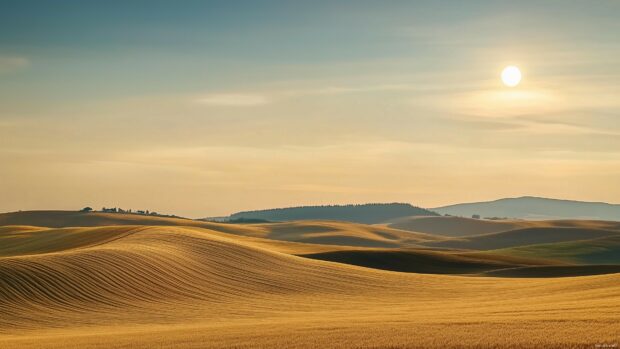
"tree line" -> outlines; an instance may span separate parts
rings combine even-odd
[[[179,216],[171,215],[161,214],[157,212],[148,210],[140,210],[124,209],[115,207],[111,208],[104,207],[99,211],[94,210],[92,207],[87,206],[80,210],[80,212],[92,212],[115,213],[120,213],[131,214],[146,215],[164,217],[172,217],[176,218]]]

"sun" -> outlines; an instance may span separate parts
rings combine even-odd
[[[508,66],[502,71],[501,76],[501,78],[504,84],[509,87],[513,87],[517,86],[520,82],[522,78],[522,76],[521,72],[518,67],[514,66]]]

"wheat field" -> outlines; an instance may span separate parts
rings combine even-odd
[[[259,237],[244,237],[201,227],[124,225],[80,228],[42,228],[23,226],[4,226],[0,235],[0,348],[364,348],[525,347],[591,348],[597,344],[616,343],[620,332],[620,274],[584,277],[520,279],[399,273],[304,258],[293,254],[338,250],[342,247],[267,240]]]

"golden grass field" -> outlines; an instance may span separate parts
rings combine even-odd
[[[441,256],[441,250],[422,250],[417,244],[442,239],[428,234],[410,234],[396,229],[335,222],[301,222],[270,224],[237,225],[115,214],[77,214],[40,212],[0,215],[0,305],[0,348],[447,348],[596,348],[597,344],[612,344],[620,342],[620,274],[554,278],[502,278],[473,273],[467,276],[394,272],[302,257],[303,255],[407,251],[425,258],[463,259],[508,266],[538,264],[536,259],[454,250],[444,252],[450,256]],[[554,266],[553,261],[539,261]]]

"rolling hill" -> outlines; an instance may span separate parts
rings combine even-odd
[[[38,211],[24,211],[4,213],[0,214],[0,226],[15,225],[27,225],[45,227],[83,227],[113,225],[156,225],[189,226],[210,226],[209,222],[202,222],[184,218],[177,218],[124,213],[85,212],[77,211],[45,210],[40,210]]]
[[[402,217],[387,223],[388,227],[410,231],[444,236],[449,237],[457,237],[499,232],[532,226],[532,222],[515,220],[485,220],[451,216],[419,217]]]
[[[395,218],[407,216],[433,216],[437,214],[428,210],[407,204],[401,203],[379,204],[342,205],[316,206],[308,206],[272,209],[240,212],[230,215],[227,219],[231,220],[242,219],[260,219],[272,221],[321,220],[335,220],[371,224],[381,223]]]
[[[254,236],[268,239],[332,245],[374,247],[402,247],[415,246],[419,243],[442,240],[442,238],[430,234],[416,233],[386,227],[352,223],[335,221],[317,221],[307,220],[295,222],[275,223],[248,225],[256,231]]]
[[[468,217],[477,214],[483,217],[503,217],[533,220],[550,219],[578,219],[601,220],[620,220],[620,205],[597,202],[588,202],[569,200],[563,200],[527,196],[516,198],[506,198],[487,202],[465,203],[434,208],[430,209],[441,214],[445,214]]]
[[[540,244],[503,249],[492,251],[496,253],[529,258],[546,258],[573,263],[586,264],[620,264],[620,234],[612,236],[594,239],[545,244]]]
[[[448,251],[440,251],[424,249],[344,249],[308,254],[299,254],[303,257],[385,270],[414,273],[433,274],[477,274],[502,269],[529,266],[554,265],[559,263],[539,258],[511,257],[500,254],[495,255],[490,253],[482,254]]]
[[[124,226],[61,228],[44,229],[20,226],[3,228],[0,239],[0,348],[143,348],[164,347],[187,348],[244,348],[277,347],[302,348],[357,348],[534,347],[586,347],[595,342],[614,342],[620,329],[620,274],[556,279],[521,279],[401,273],[366,268],[299,257],[270,249],[271,240],[227,234],[200,227],[164,226]],[[275,242],[279,244],[297,245],[292,242]]]
[[[546,243],[554,243],[614,236],[620,236],[620,231],[590,228],[558,227],[536,227],[532,228],[527,228],[511,230],[497,233],[485,234],[461,238],[455,238],[448,240],[424,243],[429,246],[449,248],[480,250],[489,250],[513,247]]]
[[[256,229],[242,225],[235,225],[182,218],[165,217],[125,213],[82,212],[74,211],[46,210],[41,210],[37,211],[23,211],[6,213],[0,214],[0,226],[32,226],[56,228],[67,227],[92,227],[126,225],[174,226],[193,227],[198,227],[217,230],[217,231],[250,236],[256,232]]]
[[[517,277],[528,278],[547,278],[570,277],[596,275],[602,275],[607,274],[620,273],[620,265],[573,265],[569,266],[542,266],[522,267],[493,270],[485,272],[485,275],[499,277],[509,277],[513,278]]]
[[[0,225],[54,227],[90,227],[120,225],[150,225],[196,227],[209,229],[219,232],[244,236],[266,238],[274,240],[334,245],[376,247],[406,247],[415,246],[421,242],[442,240],[442,238],[430,234],[416,233],[385,227],[334,221],[307,221],[276,223],[244,224],[230,224],[178,218],[173,218],[120,213],[110,213],[92,212],[88,213],[71,211],[24,211],[19,212],[0,214]]]

